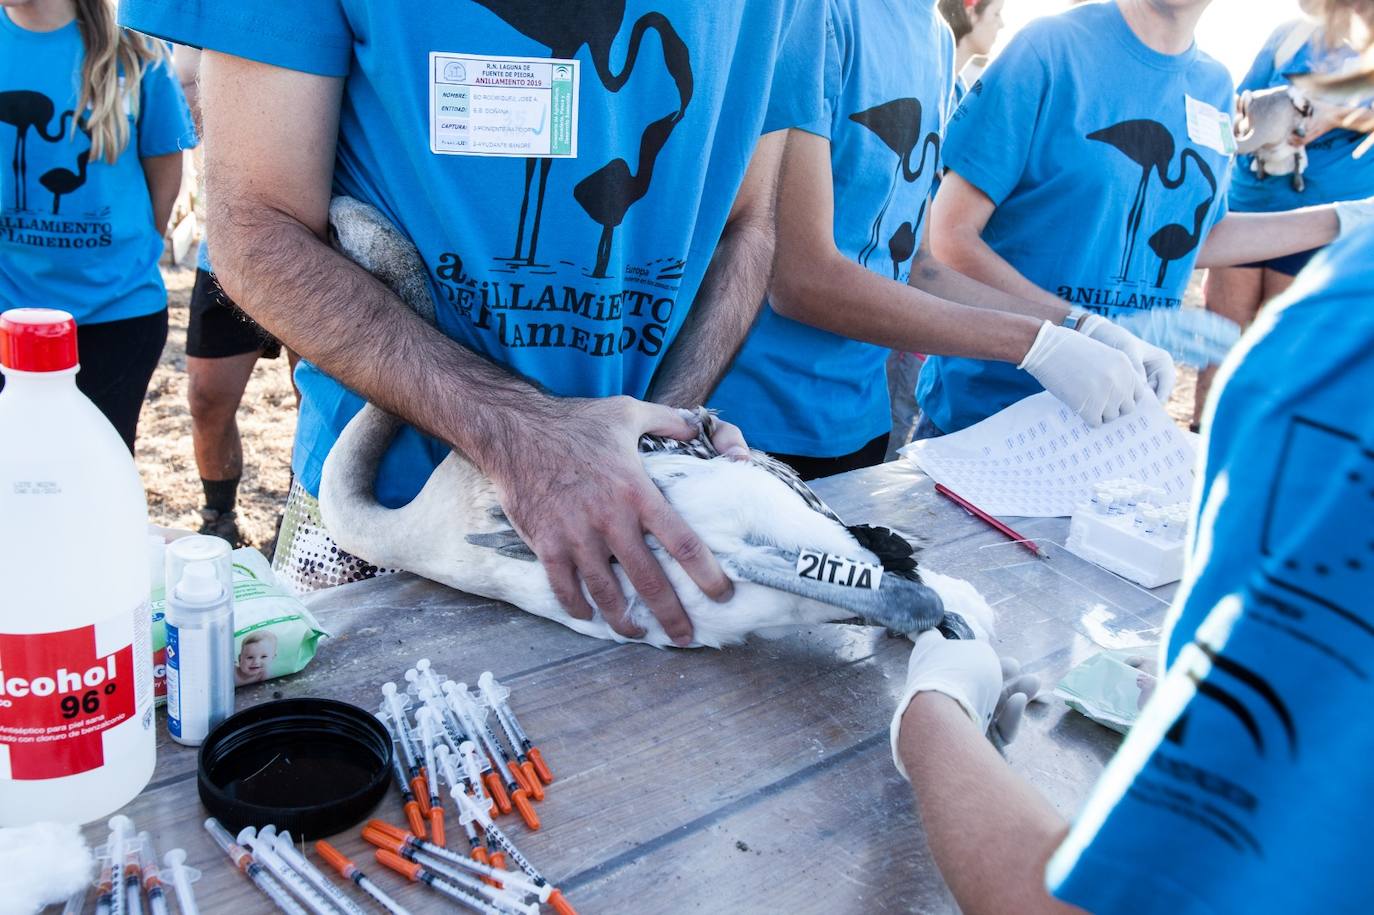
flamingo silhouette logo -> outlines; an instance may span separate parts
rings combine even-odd
[[[78,173],[61,167],[51,169],[39,177],[40,184],[53,195],[52,215],[59,215],[61,198],[84,186],[87,180],[88,165],[91,152],[89,147],[77,156]],[[84,119],[78,120],[78,128],[90,139],[90,130]]]
[[[895,196],[900,180],[913,184],[926,172],[928,158],[933,148],[935,158],[930,167],[937,167],[942,140],[937,130],[926,133],[922,143],[923,107],[917,98],[900,98],[851,115],[849,119],[873,132],[898,158],[887,197],[872,227],[869,240],[859,255],[860,263],[866,267],[871,257],[880,248],[883,222]],[[916,222],[904,222],[888,240],[888,250],[893,262],[893,278],[898,280],[901,266],[913,256],[916,248],[917,230],[923,222],[926,206],[923,200]],[[916,169],[912,169],[912,159],[919,143],[922,154]]]
[[[1170,131],[1160,122],[1136,118],[1088,134],[1087,140],[1108,144],[1132,160],[1141,170],[1141,176],[1127,220],[1123,249],[1116,282],[1124,283],[1129,281],[1152,175],[1157,175],[1165,188],[1171,192],[1182,187],[1188,175],[1188,163],[1192,161],[1210,188],[1210,196],[1195,209],[1193,229],[1177,224],[1166,225],[1152,235],[1146,242],[1161,262],[1154,286],[1162,288],[1171,264],[1186,257],[1201,244],[1204,223],[1218,192],[1217,178],[1205,159],[1192,147],[1185,147],[1179,157],[1179,170],[1176,178],[1168,174],[1175,158],[1176,144]]]
[[[641,137],[636,171],[622,157],[612,160],[574,186],[574,198],[602,229],[592,276],[604,279],[610,262],[615,229],[620,226],[629,209],[646,195],[650,187],[657,158],[689,106],[694,89],[690,51],[666,17],[657,12],[647,12],[633,25],[623,67],[617,72],[611,64],[611,49],[624,24],[626,0],[475,0],[523,35],[548,47],[552,57],[569,59],[585,44],[599,79],[608,91],[616,94],[626,85],[634,69],[645,36],[652,29],[660,38],[665,66],[679,93],[678,109],[648,126]],[[526,159],[523,194],[512,263],[535,266],[548,177],[552,164],[551,159]],[[526,248],[526,226],[530,229]]]
[[[54,102],[42,93],[26,90],[0,91],[0,123],[9,124],[17,130],[13,146],[12,167],[16,189],[15,202],[17,210],[28,210],[27,183],[27,137],[30,129],[34,130],[43,140],[52,143],[62,139],[73,111],[63,112],[55,134],[49,135],[46,131],[56,112]]]

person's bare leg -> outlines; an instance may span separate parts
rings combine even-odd
[[[1263,271],[1263,290],[1260,308],[1261,307],[1288,291],[1295,281],[1296,277],[1267,268]]]
[[[221,516],[228,516],[224,530],[206,530],[232,540],[238,538],[233,516],[238,485],[243,469],[242,447],[236,416],[245,389],[259,356],[257,351],[245,354],[219,358],[187,357],[189,403],[192,419],[192,437],[197,466],[206,495],[205,519],[207,527],[213,526]]]
[[[1204,285],[1204,300],[1207,309],[1230,319],[1245,327],[1252,322],[1264,298],[1264,275],[1274,271],[1259,268],[1237,267],[1233,268],[1214,268],[1209,270]],[[1199,370],[1197,380],[1193,420],[1194,427],[1200,424],[1212,382],[1216,372],[1216,365]]]

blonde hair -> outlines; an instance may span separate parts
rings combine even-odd
[[[160,40],[121,28],[116,20],[116,0],[75,0],[77,25],[85,48],[77,107],[78,115],[72,128],[73,137],[79,123],[90,137],[92,158],[114,163],[129,144],[130,132],[126,110],[136,118],[139,113],[141,80],[148,66],[167,59],[167,47]]]

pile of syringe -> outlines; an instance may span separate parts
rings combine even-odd
[[[136,833],[132,822],[127,816],[117,815],[109,820],[110,833],[106,844],[96,850],[100,868],[96,888],[95,915],[143,915],[145,899],[150,915],[169,915],[168,899],[151,836],[147,831]],[[185,864],[186,852],[178,848],[168,851],[163,861],[175,893],[178,911],[183,915],[199,915],[191,885],[201,874]],[[67,903],[63,915],[73,915],[83,910],[87,890],[84,888]]]
[[[1094,487],[1092,499],[1075,511],[1071,518],[1067,548],[1077,555],[1146,587],[1153,588],[1178,580],[1182,575],[1184,544],[1190,509],[1187,500],[1172,499],[1163,491],[1130,478],[1098,484]]]
[[[564,897],[540,875],[493,820],[514,810],[532,831],[541,827],[532,803],[543,799],[553,776],[541,754],[520,725],[509,703],[510,692],[487,671],[479,676],[476,690],[438,674],[423,657],[404,674],[409,687],[403,694],[394,683],[385,683],[377,716],[392,736],[394,772],[410,832],[373,819],[364,830],[363,838],[378,848],[377,861],[408,878],[471,905],[470,896],[487,897],[489,911],[527,911],[509,903],[513,896],[528,892],[563,915],[575,913]],[[448,849],[445,821],[444,788],[454,807],[468,843],[466,855]],[[487,722],[493,717],[508,743],[508,750]],[[519,872],[504,870],[508,860]]]

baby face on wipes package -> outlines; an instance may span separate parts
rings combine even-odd
[[[254,548],[240,548],[231,553],[234,600],[234,682],[238,687],[300,672],[314,657],[319,639],[327,635],[303,603],[278,583],[266,559]],[[159,703],[165,701],[165,596],[163,587],[154,587],[151,601],[153,625],[155,696]]]

